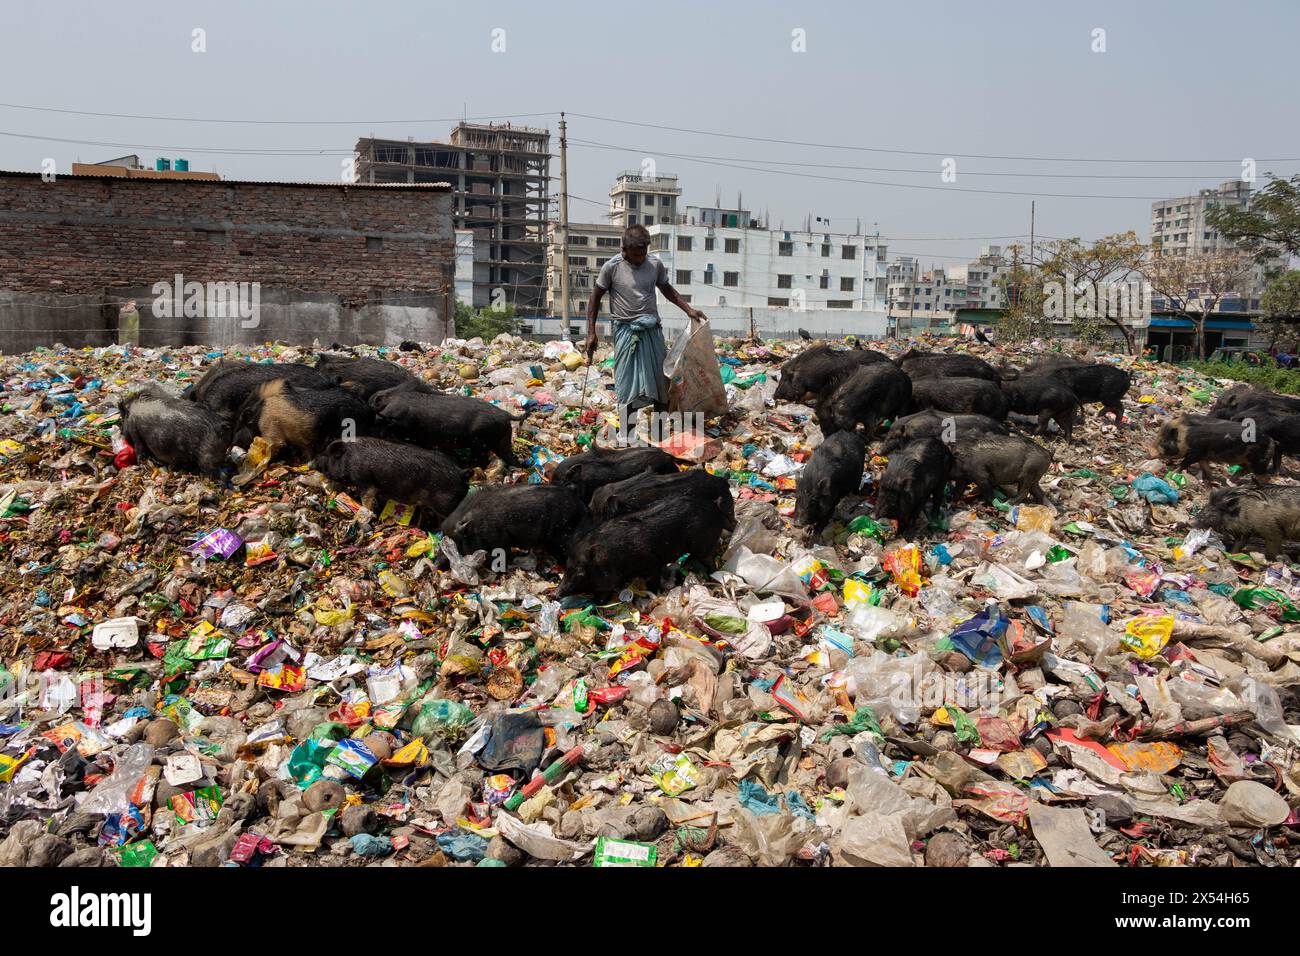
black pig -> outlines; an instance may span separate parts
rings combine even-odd
[[[270,381],[285,380],[296,386],[308,388],[327,388],[332,385],[329,380],[311,367],[300,363],[266,363],[238,360],[222,360],[210,367],[199,381],[184,393],[184,397],[218,414],[229,424],[233,424],[242,405],[255,388]]]
[[[307,459],[335,439],[368,434],[373,426],[373,412],[369,406],[352,394],[337,387],[319,389],[296,387],[284,380],[275,380],[258,385],[241,408],[236,423],[233,443],[247,449],[254,436],[261,436],[269,444],[272,459],[285,447],[293,448]]]
[[[687,496],[664,499],[648,508],[604,522],[576,539],[571,547],[564,577],[556,596],[590,594],[599,599],[613,595],[620,585],[639,577],[653,587],[667,566],[686,555],[710,565],[722,532],[722,517],[714,502]]]
[[[466,449],[474,462],[483,462],[493,453],[509,466],[519,465],[512,447],[512,425],[529,415],[513,416],[500,407],[478,398],[423,391],[406,385],[377,392],[369,401],[378,414],[377,429],[386,437],[452,453]]]
[[[1003,382],[1001,387],[1008,400],[1010,411],[1022,414],[1039,416],[1035,434],[1041,435],[1046,433],[1049,421],[1055,420],[1063,432],[1067,441],[1071,441],[1075,417],[1080,405],[1079,399],[1069,388],[1052,377],[1042,376],[1023,376],[1017,379]]]
[[[587,516],[586,506],[570,487],[544,484],[488,485],[466,497],[442,523],[441,533],[455,542],[460,553],[467,555],[479,550],[512,549],[528,550],[540,548],[561,559],[566,555],[572,538]]]
[[[786,361],[781,367],[778,385],[773,397],[778,401],[801,403],[814,400],[818,396],[830,390],[848,375],[861,366],[890,361],[887,356],[875,351],[863,349],[835,349],[828,345],[820,345],[808,349]]]
[[[955,413],[977,414],[1000,420],[1007,418],[1009,402],[997,383],[985,379],[957,377],[945,378],[935,378],[912,380],[912,406],[914,410],[929,408]]]
[[[423,508],[436,524],[441,523],[457,506],[468,492],[466,473],[449,458],[438,452],[372,437],[332,441],[314,460],[313,465],[331,480],[361,491],[365,507],[375,512],[380,495]]]
[[[197,471],[217,481],[223,478],[222,469],[229,443],[230,428],[220,416],[205,407],[172,395],[157,385],[148,385],[123,397],[118,403],[121,419],[120,429],[124,438],[134,449],[139,460],[151,458],[176,468]]]
[[[595,491],[599,488],[637,475],[648,469],[657,474],[675,474],[679,470],[675,458],[660,449],[652,447],[639,447],[616,449],[593,445],[590,451],[566,458],[556,466],[550,477],[551,483],[571,485],[585,502],[590,502]]]
[[[1093,363],[1089,364],[1063,364],[1050,369],[1050,374],[1055,380],[1069,388],[1076,396],[1081,404],[1101,403],[1103,417],[1108,412],[1114,416],[1117,425],[1122,421],[1123,413],[1122,400],[1131,386],[1131,376],[1128,371],[1109,364]]]
[[[809,527],[814,535],[819,534],[832,517],[837,506],[845,496],[858,491],[862,481],[866,447],[862,436],[854,429],[834,433],[823,441],[815,450],[797,480],[796,503],[793,519],[795,524]]]
[[[1273,472],[1279,471],[1283,455],[1294,457],[1300,456],[1300,414],[1284,410],[1283,406],[1272,404],[1263,404],[1241,408],[1231,416],[1232,420],[1244,423],[1254,422],[1258,434],[1262,434],[1275,441],[1276,447],[1272,467]]]
[[[1262,541],[1264,554],[1271,559],[1283,550],[1284,541],[1290,551],[1296,551],[1296,542],[1300,540],[1300,486],[1265,485],[1256,487],[1235,487],[1213,490],[1206,506],[1202,508],[1192,523],[1197,527],[1218,531],[1231,549],[1238,550],[1248,541]]]
[[[364,400],[383,390],[397,388],[410,388],[419,391],[431,391],[430,387],[401,365],[387,360],[323,353],[317,359],[316,369],[331,382],[352,392]]]
[[[896,519],[900,532],[914,527],[927,499],[931,502],[933,510],[937,512],[943,505],[944,491],[950,475],[953,460],[949,449],[936,438],[923,438],[909,444],[891,456],[879,484],[876,503],[876,516]]]
[[[1245,384],[1230,387],[1220,394],[1208,412],[1208,416],[1225,419],[1234,419],[1240,410],[1253,406],[1271,407],[1293,414],[1300,414],[1300,399],[1282,395]]]
[[[1179,460],[1179,467],[1185,471],[1194,464],[1201,463],[1201,471],[1208,481],[1212,480],[1205,463],[1214,461],[1247,466],[1257,475],[1265,474],[1276,454],[1276,443],[1260,431],[1243,422],[1233,422],[1198,416],[1181,416],[1164,422],[1159,429],[1156,441],[1156,453],[1166,460]]]
[[[823,393],[817,404],[817,417],[823,435],[828,437],[840,430],[855,430],[858,423],[864,424],[868,441],[874,437],[880,419],[892,419],[907,411],[911,401],[912,384],[907,375],[891,363],[876,363],[859,368],[847,377],[831,392]]]
[[[991,503],[997,488],[1015,488],[1014,503],[1020,503],[1031,497],[1038,503],[1043,503],[1046,498],[1038,482],[1050,466],[1053,459],[1048,451],[1033,441],[1016,435],[983,435],[969,442],[956,444],[952,448],[954,459],[953,475],[956,479],[976,483],[985,501]]]
[[[1015,377],[1019,374],[1014,368],[999,369],[973,355],[924,352],[912,349],[898,359],[897,364],[914,382],[919,379],[939,377],[948,378],[976,378],[996,382]]]
[[[958,414],[926,409],[896,420],[893,422],[880,448],[881,454],[888,454],[920,438],[937,438],[947,444],[967,440],[982,434],[1009,434],[1009,428],[1003,423],[983,415]]]
[[[646,508],[665,498],[683,495],[714,501],[723,516],[723,527],[727,530],[735,530],[734,502],[727,479],[713,475],[701,468],[692,468],[682,472],[659,474],[649,469],[637,475],[599,488],[592,495],[590,507],[592,520],[598,523]]]

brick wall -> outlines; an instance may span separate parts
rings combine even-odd
[[[199,282],[260,282],[265,287],[336,296],[343,307],[354,308],[379,300],[386,293],[420,294],[441,312],[454,281],[454,251],[451,194],[437,187],[392,187],[184,181],[62,176],[47,184],[37,174],[0,173],[0,291],[110,296],[114,289],[137,289],[161,281],[171,282],[176,272]]]

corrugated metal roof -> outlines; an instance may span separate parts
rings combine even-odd
[[[294,181],[229,179],[207,180],[176,178],[129,177],[109,174],[84,174],[58,173],[55,179],[108,180],[116,182],[147,183],[183,183],[209,186],[232,185],[313,187],[409,190],[425,190],[448,192],[452,187],[450,182],[422,183],[351,183],[324,181]],[[39,172],[12,170],[0,170],[0,177],[40,178],[43,174]]]

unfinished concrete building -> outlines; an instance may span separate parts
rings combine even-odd
[[[367,183],[405,183],[450,182],[453,190],[455,228],[474,232],[473,306],[480,309],[502,299],[523,313],[545,309],[546,244],[549,209],[549,130],[509,125],[460,123],[452,130],[448,143],[369,138],[357,140],[358,180]]]

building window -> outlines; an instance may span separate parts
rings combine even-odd
[[[702,284],[709,285],[714,284],[714,273],[711,268],[703,272]]]
[[[790,301],[788,298],[767,297],[767,305],[770,307],[789,307]]]
[[[667,235],[663,233],[657,233],[651,237],[650,248],[655,251],[667,251]]]
[[[840,277],[840,291],[854,291],[855,287],[855,279],[852,277]]]
[[[689,236],[678,236],[676,246],[677,251],[682,252],[688,252],[692,251],[693,239]]]
[[[829,289],[829,275],[822,275],[820,279],[819,287],[822,289]]]
[[[831,250],[831,245],[828,243],[823,243],[821,246],[821,257],[829,257]]]
[[[637,208],[637,194],[629,194],[627,198],[627,208]]]
[[[779,242],[778,255],[782,257],[789,257],[793,255],[793,242],[787,242],[783,241]]]
[[[826,304],[827,308],[846,309],[851,309],[853,304],[852,300],[827,300]]]
[[[785,289],[792,288],[792,275],[786,274],[778,274],[777,279],[778,288]]]
[[[705,245],[704,247],[705,251],[713,251],[715,241],[714,237],[709,236],[704,238]]]
[[[597,258],[595,264],[597,268],[602,268],[609,260],[609,256],[604,258]]]
[[[580,246],[589,246],[589,238],[586,236],[570,236],[567,243],[571,246],[577,245]]]
[[[629,214],[627,217],[627,223],[629,226],[633,225],[637,225],[637,216]]]
[[[571,266],[579,266],[586,267],[588,262],[587,257],[571,256],[567,259]]]
[[[676,282],[680,285],[688,285],[692,284],[692,274],[691,270],[676,270]]]
[[[728,238],[729,239],[725,239],[725,253],[739,253],[740,249],[740,240]]]
[[[680,297],[684,302],[689,303],[692,301],[692,296],[689,294],[681,294]]]
[[[739,272],[724,272],[724,279],[723,286],[736,287],[739,285]]]
[[[856,247],[852,245],[843,245],[841,251],[842,259],[851,260],[856,258]]]
[[[671,207],[671,196],[661,196],[660,203],[661,207]]]
[[[621,245],[621,240],[617,237],[597,237],[596,242],[596,247],[617,248]]]
[[[645,195],[643,203],[644,207],[653,210],[656,204],[654,195]]]

